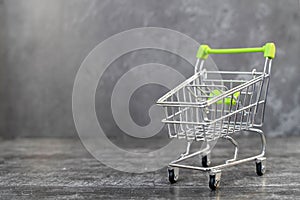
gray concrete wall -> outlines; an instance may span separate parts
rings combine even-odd
[[[299,77],[300,73],[299,58],[299,34],[300,30],[299,17],[300,9],[298,0],[216,0],[212,1],[196,0],[128,0],[124,1],[110,0],[0,0],[0,84],[1,103],[0,108],[0,134],[4,137],[29,136],[55,136],[70,137],[77,136],[72,116],[71,103],[73,81],[81,63],[90,50],[99,43],[112,35],[128,29],[146,26],[165,27],[185,33],[198,41],[207,43],[214,47],[257,46],[267,41],[275,41],[278,48],[277,58],[274,63],[265,128],[268,135],[279,135],[300,134],[300,96]],[[227,60],[222,57],[214,59],[217,64],[223,66],[229,66],[250,65],[254,61],[249,57],[241,57],[241,59]],[[124,62],[119,62],[120,70],[127,67],[128,63],[125,58]],[[166,55],[164,62],[172,59]]]

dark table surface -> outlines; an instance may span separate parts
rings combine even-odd
[[[259,178],[255,173],[255,164],[251,162],[223,170],[222,175],[221,186],[218,191],[211,191],[208,187],[207,175],[199,171],[181,170],[180,179],[176,184],[170,185],[166,175],[166,168],[157,171],[140,174],[134,174],[116,171],[102,164],[90,155],[79,141],[74,139],[26,139],[4,140],[0,141],[0,157],[4,160],[0,165],[0,199],[183,199],[283,199],[300,199],[300,137],[267,138],[267,173]],[[238,138],[241,148],[241,157],[250,153],[257,152],[259,140],[247,136]],[[233,148],[226,144],[216,146],[212,158],[213,162],[222,161],[225,156],[232,154]],[[120,162],[126,163],[126,157]]]

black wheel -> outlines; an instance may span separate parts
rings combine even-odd
[[[202,166],[205,167],[209,167],[209,165],[210,163],[207,155],[206,155],[202,157]]]
[[[256,172],[258,176],[260,176],[264,175],[265,171],[266,171],[265,167],[262,162],[256,162]]]
[[[168,178],[170,183],[172,184],[177,182],[178,178],[178,168],[176,173],[176,170],[173,168],[168,168]]]
[[[209,188],[212,190],[217,190],[215,189],[219,188],[220,182],[221,181],[216,179],[216,175],[209,175]]]

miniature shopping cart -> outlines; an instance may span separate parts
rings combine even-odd
[[[275,47],[274,43],[266,43],[263,47],[251,48],[213,49],[206,45],[201,45],[197,53],[197,59],[194,75],[189,78],[160,98],[156,104],[163,106],[165,111],[165,118],[161,121],[167,125],[170,138],[183,139],[187,140],[187,149],[178,159],[170,163],[168,169],[168,177],[170,182],[174,183],[178,180],[179,168],[198,170],[208,172],[209,182],[209,186],[213,191],[219,187],[222,169],[249,161],[255,161],[257,175],[262,176],[265,172],[265,147],[266,143],[264,134],[261,129],[264,119],[264,114],[269,84],[272,60],[275,56]],[[206,67],[206,60],[210,54],[225,54],[254,53],[256,52],[263,52],[265,59],[265,63],[262,71],[253,70],[248,72],[228,71],[209,71]],[[238,144],[232,135],[242,131],[248,131],[258,133],[261,139],[262,147],[260,154],[242,159],[238,159]],[[210,166],[210,156],[213,142],[220,138],[228,139],[235,147],[233,158],[228,160],[223,164],[215,166]],[[200,154],[201,167],[192,165],[180,164],[181,162]],[[195,141],[202,141],[204,145],[196,152],[190,152],[191,143]]]

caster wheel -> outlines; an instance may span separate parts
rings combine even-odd
[[[221,171],[216,171],[218,172],[214,172],[210,174],[209,175],[209,187],[211,190],[215,190],[219,188],[220,184],[221,175]]]
[[[168,168],[168,178],[170,183],[172,184],[177,182],[179,174],[179,168]]]
[[[210,159],[209,161],[208,155],[204,155],[206,156],[203,156],[201,160],[202,162],[202,166],[205,167],[209,167],[210,163]]]
[[[266,162],[265,158],[259,158],[261,159],[257,159],[256,162],[256,172],[258,176],[261,176],[265,174],[266,170]]]

